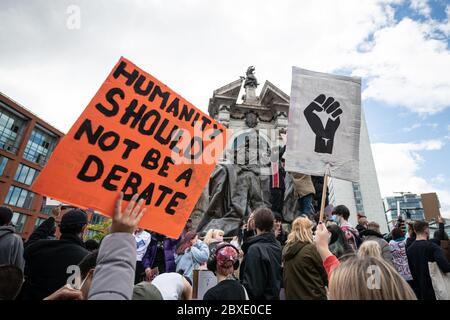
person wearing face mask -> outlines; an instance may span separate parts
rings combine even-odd
[[[421,300],[436,300],[436,296],[433,287],[429,269],[429,262],[436,262],[440,270],[444,273],[450,273],[450,263],[446,258],[441,248],[429,240],[429,224],[424,221],[416,221],[414,224],[414,229],[416,236],[416,240],[408,247],[407,251],[408,263],[414,282],[414,290],[418,299]]]
[[[360,245],[361,245],[362,241],[359,234],[358,230],[352,227],[348,220],[350,215],[349,209],[343,205],[339,205],[335,207],[332,213],[332,219],[341,229],[344,233],[349,246],[355,253]]]

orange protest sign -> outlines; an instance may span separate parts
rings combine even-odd
[[[124,192],[125,202],[129,201],[134,193],[138,193],[145,201],[147,212],[140,223],[141,227],[175,238],[179,236],[226,144],[226,132],[223,126],[196,108],[179,95],[152,76],[137,67],[128,60],[121,58],[89,104],[67,134],[58,145],[48,163],[32,186],[33,192],[84,208],[91,208],[107,216],[112,216],[115,200],[119,191]]]

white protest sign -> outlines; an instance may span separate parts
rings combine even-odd
[[[212,271],[206,270],[194,270],[193,293],[194,293],[192,297],[198,300],[203,300],[203,297],[208,290],[217,285],[217,279],[215,275]]]
[[[287,133],[286,162],[286,171],[295,172],[311,175],[322,176],[326,174],[335,178],[352,181],[359,181],[359,147],[361,120],[361,78],[356,78],[315,72],[293,67],[288,129]]]

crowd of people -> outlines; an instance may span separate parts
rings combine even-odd
[[[298,215],[291,225],[284,224],[282,215],[267,208],[260,208],[251,213],[237,236],[225,238],[222,230],[209,230],[205,235],[194,231],[190,220],[179,239],[171,239],[163,235],[138,228],[138,224],[145,212],[137,195],[123,208],[121,193],[117,200],[109,234],[99,243],[92,240],[83,241],[83,234],[88,223],[86,213],[80,209],[73,209],[64,214],[57,226],[60,210],[41,224],[25,242],[15,233],[11,221],[13,213],[9,207],[0,207],[0,300],[97,300],[106,299],[129,300],[193,300],[194,274],[197,270],[209,270],[215,274],[218,283],[203,295],[202,300],[392,300],[439,299],[442,292],[436,293],[430,267],[434,263],[443,274],[450,272],[448,237],[444,230],[444,219],[439,219],[439,229],[431,240],[428,222],[416,221],[404,232],[401,220],[387,236],[380,233],[380,225],[361,216],[354,228],[349,221],[351,212],[343,205],[335,207],[331,217],[322,222],[307,203],[308,213]],[[60,235],[58,240],[54,235],[58,227]]]

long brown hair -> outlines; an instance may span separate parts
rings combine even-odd
[[[184,254],[185,250],[191,246],[190,241],[196,237],[197,235],[197,233],[193,231],[190,231],[186,233],[184,238],[181,242],[177,248],[176,253],[177,255],[181,255]]]

